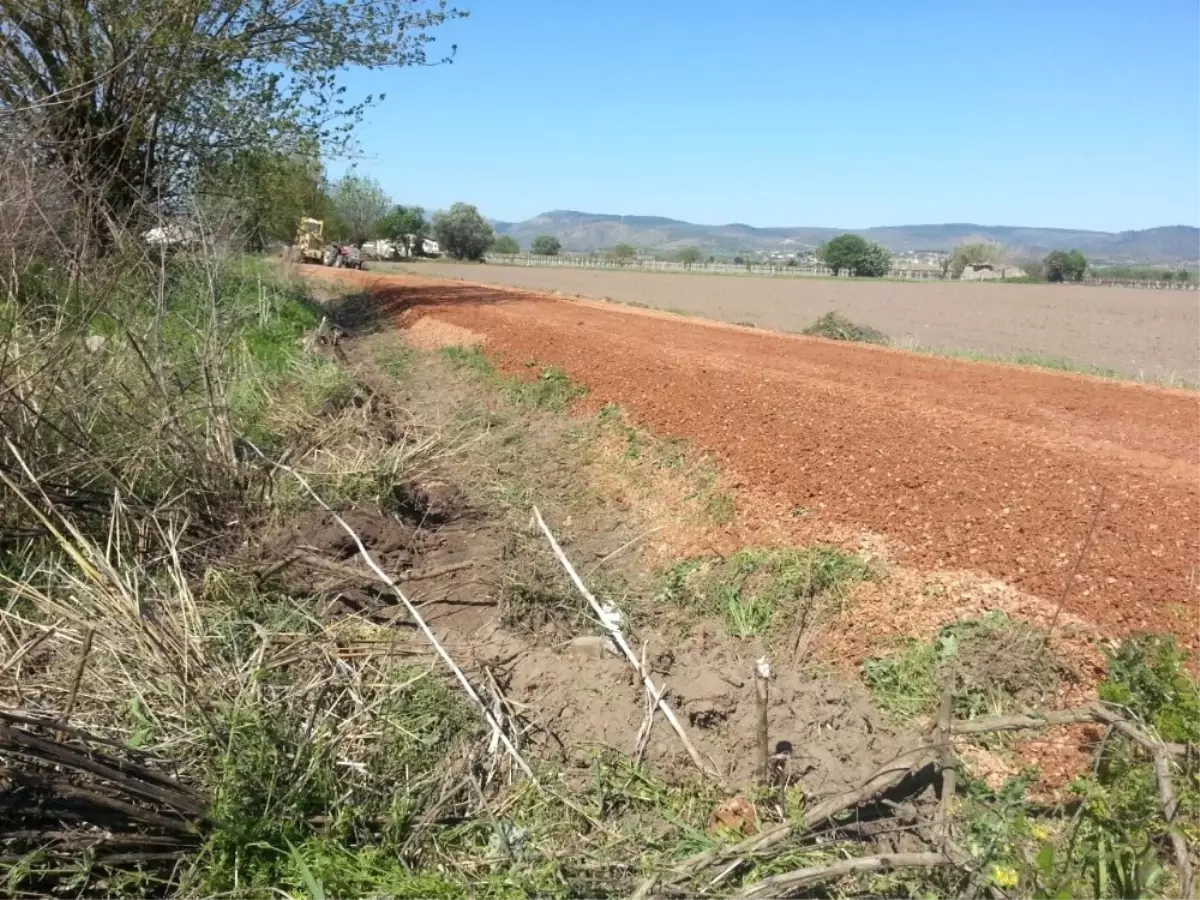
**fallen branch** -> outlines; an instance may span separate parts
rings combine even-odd
[[[645,687],[664,716],[675,731],[692,761],[702,773],[719,781],[721,777],[705,765],[670,706],[663,698],[662,692],[655,684],[626,640],[610,609],[606,611],[589,591],[575,570],[542,517],[538,509],[534,507],[533,511],[536,522],[549,542],[552,550],[574,584],[592,608],[600,622],[623,653],[630,664],[641,678]]]
[[[1086,707],[1050,711],[1029,715],[997,716],[955,721],[951,723],[951,733],[957,735],[969,735],[995,732],[1040,729],[1045,727],[1092,723],[1112,726],[1151,753],[1160,748],[1170,756],[1185,758],[1192,752],[1186,744],[1159,742],[1120,714],[1099,704]]]
[[[363,559],[371,569],[392,591],[405,607],[410,617],[458,681],[464,692],[480,712],[487,723],[520,770],[537,784],[537,777],[505,733],[464,673],[438,640],[421,615],[419,611],[400,588],[396,580],[387,574],[375,561],[357,533],[315,491],[303,475],[290,466],[270,460],[254,444],[247,442],[257,455],[270,465],[286,472],[294,477],[317,504],[330,514],[338,525],[353,541]]]
[[[893,870],[900,868],[930,868],[954,865],[953,861],[943,853],[925,852],[921,853],[907,853],[851,858],[834,863],[800,869],[766,878],[747,886],[738,896],[744,898],[764,898],[780,896],[805,886],[850,875]]]
[[[681,861],[671,870],[676,880],[693,875],[709,867],[735,861],[734,868],[743,863],[746,857],[758,854],[788,839],[795,830],[809,830],[836,815],[869,800],[901,783],[906,777],[918,771],[930,762],[933,754],[929,746],[924,746],[901,756],[879,769],[858,788],[829,797],[805,811],[797,825],[782,823],[732,846],[708,850]]]

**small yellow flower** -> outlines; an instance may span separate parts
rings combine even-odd
[[[1038,841],[1043,842],[1049,840],[1051,833],[1047,827],[1039,823],[1040,824],[1033,824],[1030,828],[1031,835]]]
[[[1015,868],[1007,866],[993,866],[991,874],[991,879],[996,886],[1002,888],[1015,888],[1019,883],[1019,875]]]

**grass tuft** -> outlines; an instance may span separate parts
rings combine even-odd
[[[872,577],[870,566],[859,558],[831,547],[816,547],[805,550],[783,549],[745,549],[725,558],[717,557],[681,561],[665,574],[659,598],[664,601],[722,617],[730,634],[739,638],[768,634],[785,618],[802,625],[811,621],[815,612],[824,612],[841,603],[850,585]]]

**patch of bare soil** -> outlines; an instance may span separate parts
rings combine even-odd
[[[635,756],[648,709],[645,689],[629,665],[601,640],[529,639],[497,627],[480,635],[482,642],[473,649],[477,663],[494,671],[507,695],[524,709],[539,710],[533,733],[541,755],[584,769],[599,746],[611,746]],[[781,755],[787,781],[803,785],[808,796],[824,796],[857,787],[884,763],[915,747],[920,738],[889,726],[861,690],[852,684],[813,677],[803,672],[784,669],[771,681],[769,707],[771,752]],[[752,782],[757,751],[753,648],[714,636],[679,638],[646,630],[638,632],[650,669],[700,752],[734,786]],[[657,716],[643,756],[655,771],[683,777],[697,772],[670,725]]]

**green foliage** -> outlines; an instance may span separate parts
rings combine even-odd
[[[1003,261],[1006,251],[1004,245],[993,241],[975,241],[959,243],[955,246],[948,263],[949,274],[955,278],[959,278],[968,265],[995,265]]]
[[[516,239],[508,235],[504,235],[497,238],[492,247],[491,252],[499,254],[517,254],[521,252],[520,246]]]
[[[859,235],[846,233],[821,244],[817,251],[817,257],[837,275],[844,270],[857,277],[884,277],[890,269],[892,258],[890,251],[881,245],[867,240]]]
[[[686,267],[690,267],[701,260],[701,252],[695,247],[688,246],[680,249],[676,255],[678,261]]]
[[[802,333],[806,335],[822,337],[833,340],[860,342],[885,345],[890,342],[886,334],[874,328],[854,323],[836,311],[830,311],[819,318],[811,325],[804,329]]]
[[[682,561],[665,574],[659,597],[663,601],[685,606],[722,617],[731,635],[742,638],[770,632],[783,616],[793,621],[804,620],[812,613],[814,602],[840,604],[850,585],[874,577],[870,568],[862,559],[830,547],[819,546],[807,549],[745,549],[725,558],[717,557]]]
[[[612,252],[613,258],[622,263],[636,258],[637,254],[636,248],[626,243],[620,243],[613,247]]]
[[[491,224],[484,219],[475,206],[461,202],[453,204],[448,211],[438,211],[433,218],[433,230],[443,252],[456,259],[480,261],[492,245],[495,237]]]
[[[392,684],[378,700],[365,768],[356,771],[343,766],[335,736],[311,731],[312,710],[250,707],[227,712],[225,737],[204,778],[214,798],[213,817],[218,823],[194,861],[186,882],[196,893],[207,895],[235,890],[261,896],[280,886],[312,895],[314,886],[333,896],[342,895],[345,879],[393,880],[404,871],[396,857],[429,784],[438,779],[446,754],[476,727],[473,712],[444,683],[418,669],[398,669],[390,674]],[[386,823],[381,830],[373,823],[382,817]]]
[[[561,243],[557,238],[551,235],[538,235],[533,241],[531,245],[531,251],[534,255],[549,256],[554,256],[558,255],[561,249]]]
[[[347,175],[333,185],[331,192],[331,200],[337,221],[336,236],[358,245],[380,235],[379,227],[391,206],[391,200],[376,180],[365,176]]]
[[[496,368],[479,347],[475,346],[456,346],[441,347],[439,353],[458,367],[471,371],[476,374],[491,377],[496,375]]]
[[[1087,262],[1083,254],[1076,250],[1071,250],[1067,252],[1055,251],[1047,255],[1044,261],[1044,269],[1045,277],[1049,282],[1081,281],[1086,273]]]
[[[410,255],[420,255],[422,238],[429,233],[430,227],[425,217],[423,207],[396,205],[378,221],[375,229],[377,234],[394,242],[405,245]],[[409,238],[413,239],[410,245]]]
[[[89,189],[114,223],[125,223],[144,198],[166,206],[189,195],[202,173],[240,151],[290,153],[317,145],[335,151],[347,145],[350,130],[375,98],[349,99],[340,79],[348,69],[401,67],[427,64],[428,31],[461,14],[438,4],[383,3],[364,8],[337,0],[263,0],[251,4],[236,0],[201,0],[164,7],[161,0],[133,0],[123,3],[90,3],[56,7],[0,6],[0,72],[0,104],[9,116],[5,134],[46,137],[42,158]]]
[[[230,153],[226,158],[213,160],[203,174],[198,191],[201,200],[214,217],[230,213],[239,223],[249,249],[263,249],[272,242],[290,243],[294,240],[298,221],[304,216],[332,222],[335,216],[332,203],[327,191],[319,157],[314,151],[286,153],[260,149],[246,149]]]
[[[1200,689],[1186,669],[1187,657],[1170,635],[1143,634],[1127,638],[1117,650],[1108,652],[1108,671],[1106,679],[1099,689],[1100,699],[1131,709],[1158,733],[1163,740],[1184,743],[1200,742]]]

